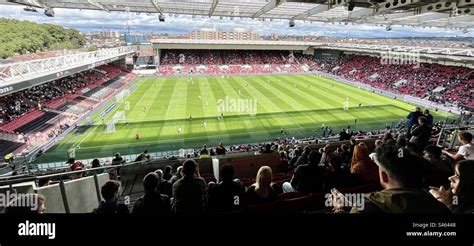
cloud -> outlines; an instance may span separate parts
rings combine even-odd
[[[232,21],[227,18],[223,19],[216,17],[209,18],[201,17],[192,18],[189,16],[172,16],[166,15],[166,22],[159,22],[156,14],[149,15],[143,14],[137,15],[133,13],[115,12],[107,13],[103,11],[64,9],[55,9],[56,16],[53,18],[46,17],[41,10],[36,13],[23,11],[23,7],[17,6],[8,6],[2,5],[0,9],[0,17],[21,20],[26,20],[41,23],[50,23],[64,26],[68,28],[75,28],[81,31],[95,31],[107,29],[121,31],[125,31],[129,26],[131,31],[138,32],[171,33],[169,34],[185,34],[193,30],[197,30],[201,28],[215,28],[220,31],[229,31],[235,28],[243,28],[264,35],[268,35],[274,33],[278,35],[315,35],[341,37],[374,38],[379,38],[386,37],[390,38],[401,37],[474,37],[474,30],[470,28],[470,32],[466,34],[459,30],[452,30],[437,28],[415,28],[409,27],[393,26],[392,31],[388,32],[383,27],[365,24],[345,25],[334,24],[315,22],[311,23],[309,22],[297,21],[295,27],[289,29],[287,20],[261,21],[246,19],[234,18]]]

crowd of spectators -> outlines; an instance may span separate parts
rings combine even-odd
[[[169,166],[146,175],[143,180],[144,192],[130,211],[135,214],[180,215],[199,215],[235,211],[240,212],[247,208],[275,203],[291,196],[302,197],[313,194],[331,194],[330,198],[335,199],[343,194],[338,189],[371,185],[378,185],[378,191],[365,195],[363,209],[355,207],[340,207],[335,203],[333,210],[329,207],[314,212],[325,212],[380,213],[434,213],[438,214],[459,213],[474,213],[473,184],[472,177],[474,164],[472,159],[468,154],[463,160],[455,161],[446,155],[441,155],[441,151],[437,146],[431,145],[426,146],[423,155],[413,151],[410,140],[400,141],[405,136],[386,136],[377,142],[371,152],[365,143],[351,141],[350,145],[344,145],[330,151],[329,146],[316,150],[309,147],[290,149],[283,145],[278,146],[277,150],[283,158],[289,157],[294,166],[288,166],[283,173],[268,166],[261,166],[250,183],[236,176],[234,166],[227,164],[220,167],[220,182],[200,174],[198,163],[192,159],[186,159],[176,172]],[[131,213],[117,199],[118,182],[110,181],[103,186],[102,193],[104,200],[95,212],[101,213]],[[458,135],[464,140],[461,152],[465,152],[473,146],[466,141],[473,136],[467,132],[462,132]],[[107,189],[103,187],[110,187],[110,192],[103,194]],[[452,201],[459,198],[459,203]]]
[[[14,120],[26,115],[29,112],[35,109],[42,110],[47,107],[54,108],[62,105],[55,102],[61,99],[65,99],[69,95],[80,94],[84,91],[101,84],[118,75],[120,69],[114,66],[104,65],[104,66],[94,69],[78,73],[47,83],[35,86],[25,90],[0,98],[0,126]]]
[[[242,211],[262,205],[273,204],[288,197],[303,197],[318,194],[331,194],[330,199],[336,199],[343,194],[338,190],[346,190],[352,187],[378,187],[376,192],[365,195],[363,209],[337,206],[321,208],[314,212],[391,213],[474,213],[473,184],[474,151],[472,134],[466,131],[459,131],[458,136],[461,145],[456,153],[442,149],[428,140],[414,139],[416,129],[425,125],[426,115],[413,113],[408,117],[417,117],[417,121],[407,133],[392,133],[387,131],[375,141],[373,146],[363,141],[356,142],[352,134],[349,143],[342,142],[329,143],[319,149],[314,149],[309,145],[289,140],[282,140],[259,145],[261,155],[273,155],[278,153],[280,159],[278,164],[262,165],[250,181],[236,176],[235,167],[228,164],[220,167],[219,182],[212,176],[201,174],[198,163],[191,158],[186,159],[181,166],[175,168],[168,166],[145,175],[143,179],[144,194],[129,208],[120,202],[120,174],[113,166],[107,171],[112,179],[104,184],[101,190],[103,200],[95,211],[97,213],[116,214],[131,213],[135,214],[178,215],[198,215],[234,211]],[[231,151],[221,143],[215,148],[209,148],[204,145],[200,152],[200,158],[209,158],[213,151],[223,155]],[[79,161],[68,159],[71,171],[83,170],[89,168]],[[70,179],[77,179],[88,175],[101,174],[104,170],[94,170],[73,174]],[[145,163],[149,161],[148,151],[144,151],[137,160]],[[117,152],[113,165],[124,164],[125,160]],[[101,168],[103,164],[95,158],[90,168]],[[41,186],[51,184],[49,182],[41,182]]]
[[[337,58],[315,60],[313,56],[282,51],[217,50],[213,51],[207,50],[162,50],[160,65],[158,69],[158,74],[166,76],[175,75],[204,74],[211,75],[236,74],[298,73],[312,71],[321,71],[328,72],[349,80],[365,83],[377,88],[427,99],[436,102],[454,105],[462,105],[470,107],[474,107],[472,90],[474,90],[474,74],[470,68],[437,64],[419,63],[415,59],[405,61],[399,60],[397,64],[390,60],[385,61],[378,57],[355,55],[344,55]]]
[[[46,106],[47,103],[59,98],[61,98],[68,94],[74,93],[99,79],[103,75],[90,70],[90,71],[78,73],[52,82],[36,86],[23,91],[19,92],[0,98],[0,118],[4,124],[5,123],[13,119],[18,118],[24,115],[29,111],[34,108],[40,109]]]
[[[433,101],[445,103],[465,105],[473,108],[474,102],[472,92],[474,89],[474,75],[471,69],[464,67],[447,66],[438,64],[427,64],[429,63],[397,65],[392,64],[388,61],[384,62],[379,58],[375,57],[354,55],[347,55],[332,59],[325,59],[319,60],[321,70],[352,81],[362,82],[383,90],[394,91],[398,93],[406,94],[422,98],[428,98]]]

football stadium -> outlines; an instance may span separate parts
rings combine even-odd
[[[177,215],[306,215],[339,213],[390,214],[462,214],[474,212],[474,150],[473,139],[474,83],[473,4],[467,0],[441,2],[410,0],[348,0],[324,1],[286,0],[225,1],[221,0],[183,1],[179,0],[113,1],[0,0],[0,195],[9,198],[0,204],[0,213],[103,214]],[[186,30],[177,34],[166,28]],[[338,30],[343,34],[329,35]]]

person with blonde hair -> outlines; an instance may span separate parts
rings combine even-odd
[[[268,166],[263,166],[258,170],[255,182],[256,183],[249,187],[246,193],[247,203],[250,204],[263,203],[272,202],[276,201],[277,197],[277,193],[276,193],[271,186],[272,180],[272,169]]]

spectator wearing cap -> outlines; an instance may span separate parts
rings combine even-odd
[[[463,131],[458,133],[458,139],[462,146],[460,146],[458,151],[456,154],[452,154],[446,150],[441,151],[446,155],[450,157],[456,162],[464,159],[467,160],[474,160],[474,145],[470,142],[472,142],[472,136],[471,132]]]
[[[375,162],[379,167],[379,175],[380,183],[384,190],[365,195],[363,209],[354,206],[351,212],[358,213],[394,213],[417,214],[448,214],[451,212],[445,206],[434,198],[427,192],[422,189],[424,170],[424,164],[425,160],[420,156],[403,148],[399,148],[394,144],[384,144],[376,150]]]
[[[196,173],[198,169],[198,165],[193,159],[189,159],[184,162],[182,171],[183,177],[175,182],[172,187],[172,193],[173,199],[172,206],[172,210],[175,214],[182,215],[197,215],[204,214],[206,210],[207,206],[207,186],[205,180],[202,178],[197,176]]]
[[[70,157],[66,163],[70,165],[70,170],[72,171],[76,171],[83,170],[85,167],[83,163],[79,161],[75,161],[75,159]],[[82,178],[84,175],[84,173],[76,173],[71,176],[71,179],[75,179]]]
[[[133,214],[148,215],[171,215],[170,204],[168,195],[160,194],[158,188],[160,180],[158,175],[155,173],[148,173],[143,180],[143,185],[145,194],[135,202],[132,212]]]
[[[98,207],[94,212],[101,214],[128,214],[129,212],[128,208],[125,204],[118,202],[119,195],[120,183],[113,180],[108,180],[101,188],[101,195],[105,201],[101,201],[100,205]]]

